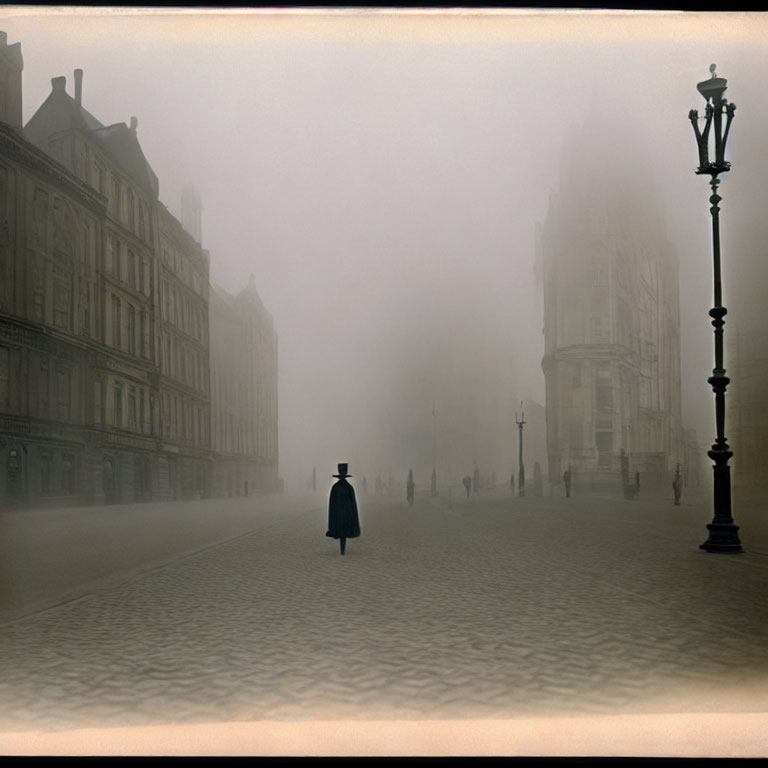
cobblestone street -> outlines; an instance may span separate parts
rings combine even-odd
[[[418,496],[414,506],[361,498],[362,538],[351,540],[342,558],[335,541],[325,538],[325,505],[320,496],[253,523],[252,530],[97,588],[73,600],[3,624],[0,657],[1,728],[7,736],[15,732],[264,721],[508,720],[521,718],[654,715],[768,712],[768,531],[758,509],[733,509],[746,553],[735,556],[707,554],[698,549],[712,515],[705,500],[673,507],[671,501],[546,497],[511,498],[491,493],[449,503]]]

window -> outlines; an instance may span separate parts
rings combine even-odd
[[[128,403],[128,425],[131,430],[136,430],[138,425],[138,420],[137,399],[135,387],[131,386],[129,390]]]
[[[49,411],[49,389],[50,385],[49,376],[49,369],[47,361],[42,361],[40,367],[38,385],[38,396],[39,408],[41,416],[48,418],[50,414]]]
[[[82,259],[83,262],[87,267],[90,263],[90,239],[89,226],[86,222],[82,229],[82,245],[83,243],[82,254],[83,258]]]
[[[149,296],[150,294],[150,265],[145,259],[142,263],[141,290],[144,295]]]
[[[640,376],[639,381],[639,406],[642,408],[651,408],[651,382],[649,378],[645,376]]]
[[[113,238],[113,248],[114,270],[114,274],[119,281],[122,281],[121,247],[120,241],[116,238]]]
[[[128,284],[132,289],[136,289],[137,285],[137,262],[135,253],[130,249],[128,252]]]
[[[128,305],[127,318],[127,332],[128,352],[131,354],[135,354],[135,337],[136,333],[135,320],[135,311],[132,305]]]
[[[122,403],[122,388],[117,384],[114,389],[114,424],[118,427],[122,427],[123,418]]]
[[[96,380],[94,383],[94,424],[101,424],[103,420],[103,398],[104,384],[102,380]]]
[[[602,317],[594,316],[591,319],[591,325],[590,329],[591,343],[601,344],[610,342],[608,330],[604,325]]]
[[[113,176],[112,179],[112,215],[119,220],[121,216],[121,189],[119,180]]]
[[[121,308],[120,299],[114,295],[112,297],[112,324],[113,346],[117,348],[121,348]]]
[[[69,421],[71,416],[71,371],[63,368],[57,369],[56,382],[57,416],[59,420]]]

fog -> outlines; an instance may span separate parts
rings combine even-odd
[[[508,14],[462,15],[355,13],[295,14],[112,12],[96,9],[2,9],[0,15],[9,43],[22,42],[25,123],[49,94],[51,76],[66,75],[70,94],[74,69],[84,69],[83,106],[106,125],[136,117],[143,151],[160,180],[160,198],[178,218],[183,184],[193,182],[203,201],[203,246],[211,252],[211,281],[237,293],[254,273],[259,294],[274,320],[279,340],[280,472],[289,488],[302,488],[316,465],[319,479],[331,474],[337,461],[349,461],[354,476],[424,471],[436,458],[447,473],[508,472],[516,458],[515,408],[544,405],[542,302],[534,266],[535,232],[571,164],[561,156],[577,130],[580,177],[568,189],[598,206],[617,179],[658,211],[680,258],[683,419],[707,443],[714,437],[711,374],[711,238],[707,181],[693,173],[698,159],[687,110],[704,106],[696,87],[714,61],[738,110],[728,140],[733,168],[721,185],[725,303],[733,319],[759,308],[767,278],[763,249],[765,224],[768,49],[767,21],[759,14]],[[478,413],[474,431],[461,425],[466,413]],[[531,446],[543,445],[543,435],[530,434]]]

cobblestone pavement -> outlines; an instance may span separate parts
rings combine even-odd
[[[322,500],[272,519],[260,528],[88,593],[79,599],[0,625],[0,731],[14,731],[264,720],[512,718],[539,716],[698,712],[768,712],[768,531],[760,509],[748,509],[740,519],[743,555],[711,555],[698,549],[712,515],[706,505],[691,503],[676,508],[667,500],[628,501],[599,498],[511,498],[483,494],[449,504],[418,496],[414,506],[361,498],[362,537],[349,542],[346,556],[339,557],[337,543],[324,537],[326,509]]]

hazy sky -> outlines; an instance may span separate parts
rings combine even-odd
[[[323,477],[339,459],[354,462],[366,441],[375,443],[387,402],[402,395],[403,372],[425,364],[424,349],[473,344],[479,356],[513,361],[514,379],[509,401],[543,400],[541,306],[533,271],[534,231],[560,181],[560,154],[568,131],[598,105],[640,138],[625,150],[641,154],[640,171],[624,181],[663,202],[668,233],[680,253],[684,418],[708,443],[714,436],[712,394],[705,380],[711,371],[711,260],[707,181],[693,174],[698,159],[687,110],[704,104],[695,87],[715,61],[737,109],[730,140],[733,170],[721,184],[726,306],[729,298],[729,246],[736,236],[758,243],[768,180],[764,137],[768,123],[768,23],[760,14],[433,14],[335,13],[311,14],[120,12],[98,9],[0,9],[0,25],[11,43],[22,42],[25,123],[50,92],[50,77],[65,75],[72,95],[74,68],[84,69],[83,105],[103,123],[127,122],[135,114],[144,153],[160,179],[160,198],[178,217],[182,185],[193,182],[203,198],[203,246],[210,250],[213,281],[236,293],[254,272],[261,297],[275,319],[280,348],[281,473],[289,483],[308,476],[314,463]],[[584,192],[613,166],[598,137],[585,149],[602,171],[583,181]]]

